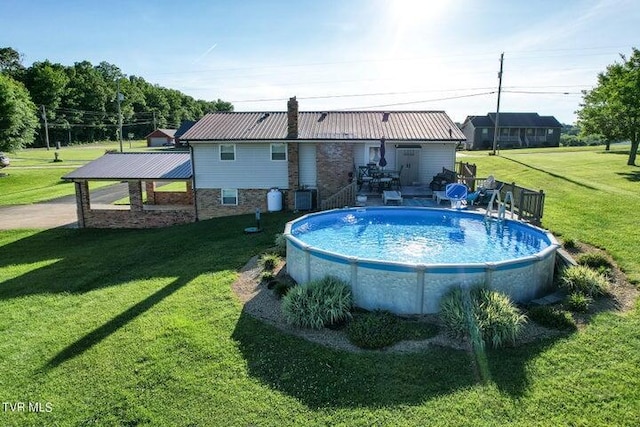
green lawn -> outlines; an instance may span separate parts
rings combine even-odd
[[[264,233],[245,236],[242,228],[253,225],[253,215],[220,219],[157,230],[88,230],[0,231],[0,398],[4,402],[51,402],[51,413],[0,412],[0,425],[155,425],[393,425],[516,425],[635,426],[640,415],[640,306],[625,315],[604,312],[578,333],[519,347],[487,352],[488,372],[481,378],[465,352],[438,348],[413,354],[391,354],[383,352],[346,353],[325,348],[280,332],[245,314],[230,288],[239,268],[253,255],[268,248],[291,214],[263,214]],[[568,152],[550,150],[540,153],[522,151],[502,152],[500,158],[477,153],[463,159],[478,163],[481,175],[495,174],[499,179],[513,179],[520,184],[543,189],[548,193],[544,225],[567,236],[605,246],[638,279],[637,233],[618,215],[633,212],[640,202],[640,194],[632,191],[638,169],[624,166],[625,157],[593,150]]]
[[[488,156],[486,152],[467,153],[458,159],[478,165],[478,176],[493,175],[506,182],[514,181],[519,185],[536,190],[543,189],[546,195],[543,225],[562,237],[584,241],[608,250],[633,281],[640,282],[640,258],[633,249],[637,244],[637,224],[634,213],[640,211],[640,167],[626,165],[629,146],[614,147],[607,153],[603,147],[589,147],[536,150],[502,150],[499,156]]]

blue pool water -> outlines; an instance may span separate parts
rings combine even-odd
[[[397,208],[334,211],[308,216],[292,223],[291,235],[303,242],[318,249],[345,256],[365,259],[416,264],[461,264],[495,262],[517,259],[537,254],[552,244],[547,235],[539,229],[514,221],[485,220],[484,216],[465,212],[436,209]]]

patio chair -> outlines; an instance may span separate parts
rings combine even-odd
[[[457,183],[451,183],[446,186],[445,192],[446,198],[450,200],[452,209],[462,209],[466,207],[467,201],[467,197],[468,191],[466,185]]]

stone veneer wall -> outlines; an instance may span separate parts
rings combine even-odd
[[[198,218],[200,220],[233,215],[254,213],[257,207],[264,213],[267,209],[267,196],[268,190],[264,189],[238,189],[238,205],[230,206],[221,204],[221,189],[196,189],[196,198]],[[287,206],[287,193],[283,191],[283,208]]]
[[[323,142],[317,144],[317,183],[320,199],[324,199],[334,194],[340,189],[350,183],[348,174],[353,171],[354,147],[354,143],[339,141],[341,142]]]
[[[290,211],[295,209],[295,198],[294,193],[299,187],[299,143],[288,142],[287,146],[288,156],[287,168],[288,166],[288,191],[284,191],[285,197],[288,203],[282,205],[287,207]]]

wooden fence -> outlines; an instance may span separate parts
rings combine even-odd
[[[543,190],[536,191],[519,186],[514,183],[505,183],[496,179],[496,188],[500,188],[500,194],[501,200],[505,200],[505,196],[507,192],[511,192],[513,196],[512,203],[509,202],[505,205],[516,214],[518,219],[525,220],[540,226],[544,211],[545,194]],[[473,188],[482,188],[487,178],[475,178]]]

